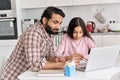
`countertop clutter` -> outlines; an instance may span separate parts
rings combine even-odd
[[[87,30],[91,33],[113,33],[114,32],[119,33],[120,31],[120,22],[113,20],[114,21],[109,21],[109,23],[105,24],[104,24],[101,26],[96,26],[97,23],[92,21],[88,21],[86,24],[86,26]]]
[[[112,24],[106,25],[106,26],[101,28],[97,27],[95,28],[93,32],[89,32],[93,35],[95,34],[96,35],[102,34],[103,35],[120,35],[120,23],[115,23],[117,24]]]

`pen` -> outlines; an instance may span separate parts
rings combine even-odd
[[[69,52],[67,53],[71,56],[73,55]]]

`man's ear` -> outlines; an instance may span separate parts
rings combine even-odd
[[[47,18],[43,17],[42,21],[44,25],[45,24],[47,23]]]

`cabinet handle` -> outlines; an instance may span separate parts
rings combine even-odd
[[[0,22],[5,21],[14,21],[16,19],[0,19]]]

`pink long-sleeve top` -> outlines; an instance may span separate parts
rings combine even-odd
[[[96,43],[95,45],[94,41],[87,37],[82,37],[81,39],[77,40],[72,39],[66,34],[65,34],[62,39],[58,47],[55,52],[56,57],[65,56],[71,56],[71,55],[76,53],[79,54],[83,55],[85,59],[86,57],[88,60],[89,54],[88,53],[89,49],[96,47]]]

